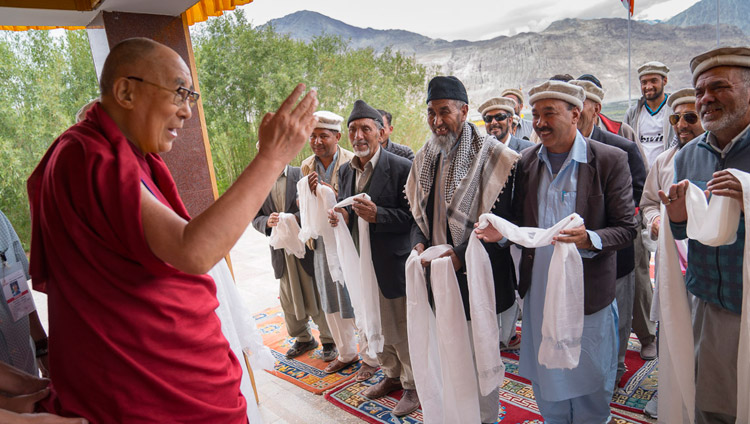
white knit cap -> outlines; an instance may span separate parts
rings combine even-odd
[[[313,114],[317,117],[318,121],[315,128],[327,129],[339,132],[341,131],[341,125],[344,120],[344,118],[332,112],[328,111],[318,111]]]
[[[540,100],[547,99],[555,99],[567,102],[577,107],[581,110],[583,109],[583,103],[586,97],[584,89],[578,86],[567,83],[562,81],[550,80],[536,86],[532,88],[529,92],[530,97],[528,102],[532,105]]]

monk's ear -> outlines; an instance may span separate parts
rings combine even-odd
[[[136,95],[135,91],[136,89],[137,81],[121,77],[116,80],[112,88],[112,97],[117,104],[124,109],[130,110],[134,108],[134,103]]]

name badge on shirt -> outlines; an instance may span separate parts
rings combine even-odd
[[[13,264],[2,264],[2,279],[1,281],[2,285],[3,297],[9,308],[14,322],[28,315],[35,310],[35,306],[32,294],[29,288],[23,268],[21,263],[15,263]]]

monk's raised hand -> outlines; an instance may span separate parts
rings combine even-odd
[[[685,197],[689,184],[689,180],[683,180],[678,183],[672,184],[666,192],[662,190],[658,192],[661,202],[665,205],[670,221],[677,223],[681,223],[687,221],[687,211],[685,203]]]
[[[314,90],[307,93],[295,107],[296,102],[305,90],[305,84],[299,84],[281,105],[275,113],[268,113],[263,117],[259,130],[259,155],[263,155],[287,164],[299,153],[306,143],[317,121],[313,113],[317,107],[317,94]]]
[[[474,227],[476,227],[474,231],[479,239],[486,242],[497,242],[503,239],[504,236],[493,226],[489,223],[485,228],[479,228],[479,223],[475,223]]]

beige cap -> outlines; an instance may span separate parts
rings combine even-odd
[[[593,83],[589,81],[581,80],[570,80],[569,83],[580,87],[584,89],[586,98],[591,100],[599,104],[603,104],[604,91]]]
[[[688,103],[695,104],[696,98],[695,89],[691,88],[683,88],[669,95],[667,102],[667,104],[673,111],[676,106],[683,104]]]
[[[712,68],[721,66],[750,67],[750,47],[721,47],[701,54],[691,59],[690,66],[693,76],[693,84],[695,84],[700,74]]]
[[[508,94],[511,94],[516,96],[520,100],[523,105],[524,101],[524,96],[521,90],[520,89],[512,88],[508,88],[504,90],[503,90],[501,94],[502,97],[504,97]]]
[[[479,112],[483,115],[490,111],[495,110],[501,110],[506,112],[510,114],[514,114],[514,109],[515,103],[513,100],[503,97],[494,97],[484,102],[479,108]]]
[[[341,131],[341,125],[344,120],[344,118],[332,112],[328,111],[318,111],[313,114],[318,120],[315,128],[327,129],[339,132]]]
[[[519,124],[521,118],[516,114],[514,114],[512,120],[513,118],[513,124],[515,125]]]
[[[662,76],[667,77],[670,70],[666,65],[660,62],[656,61],[653,61],[642,64],[637,70],[639,79],[642,75],[653,74],[657,74]]]
[[[550,80],[534,87],[529,91],[530,97],[528,102],[532,105],[539,100],[548,99],[555,99],[562,100],[576,106],[580,109],[583,109],[583,103],[586,97],[584,89],[578,86],[562,81]]]

